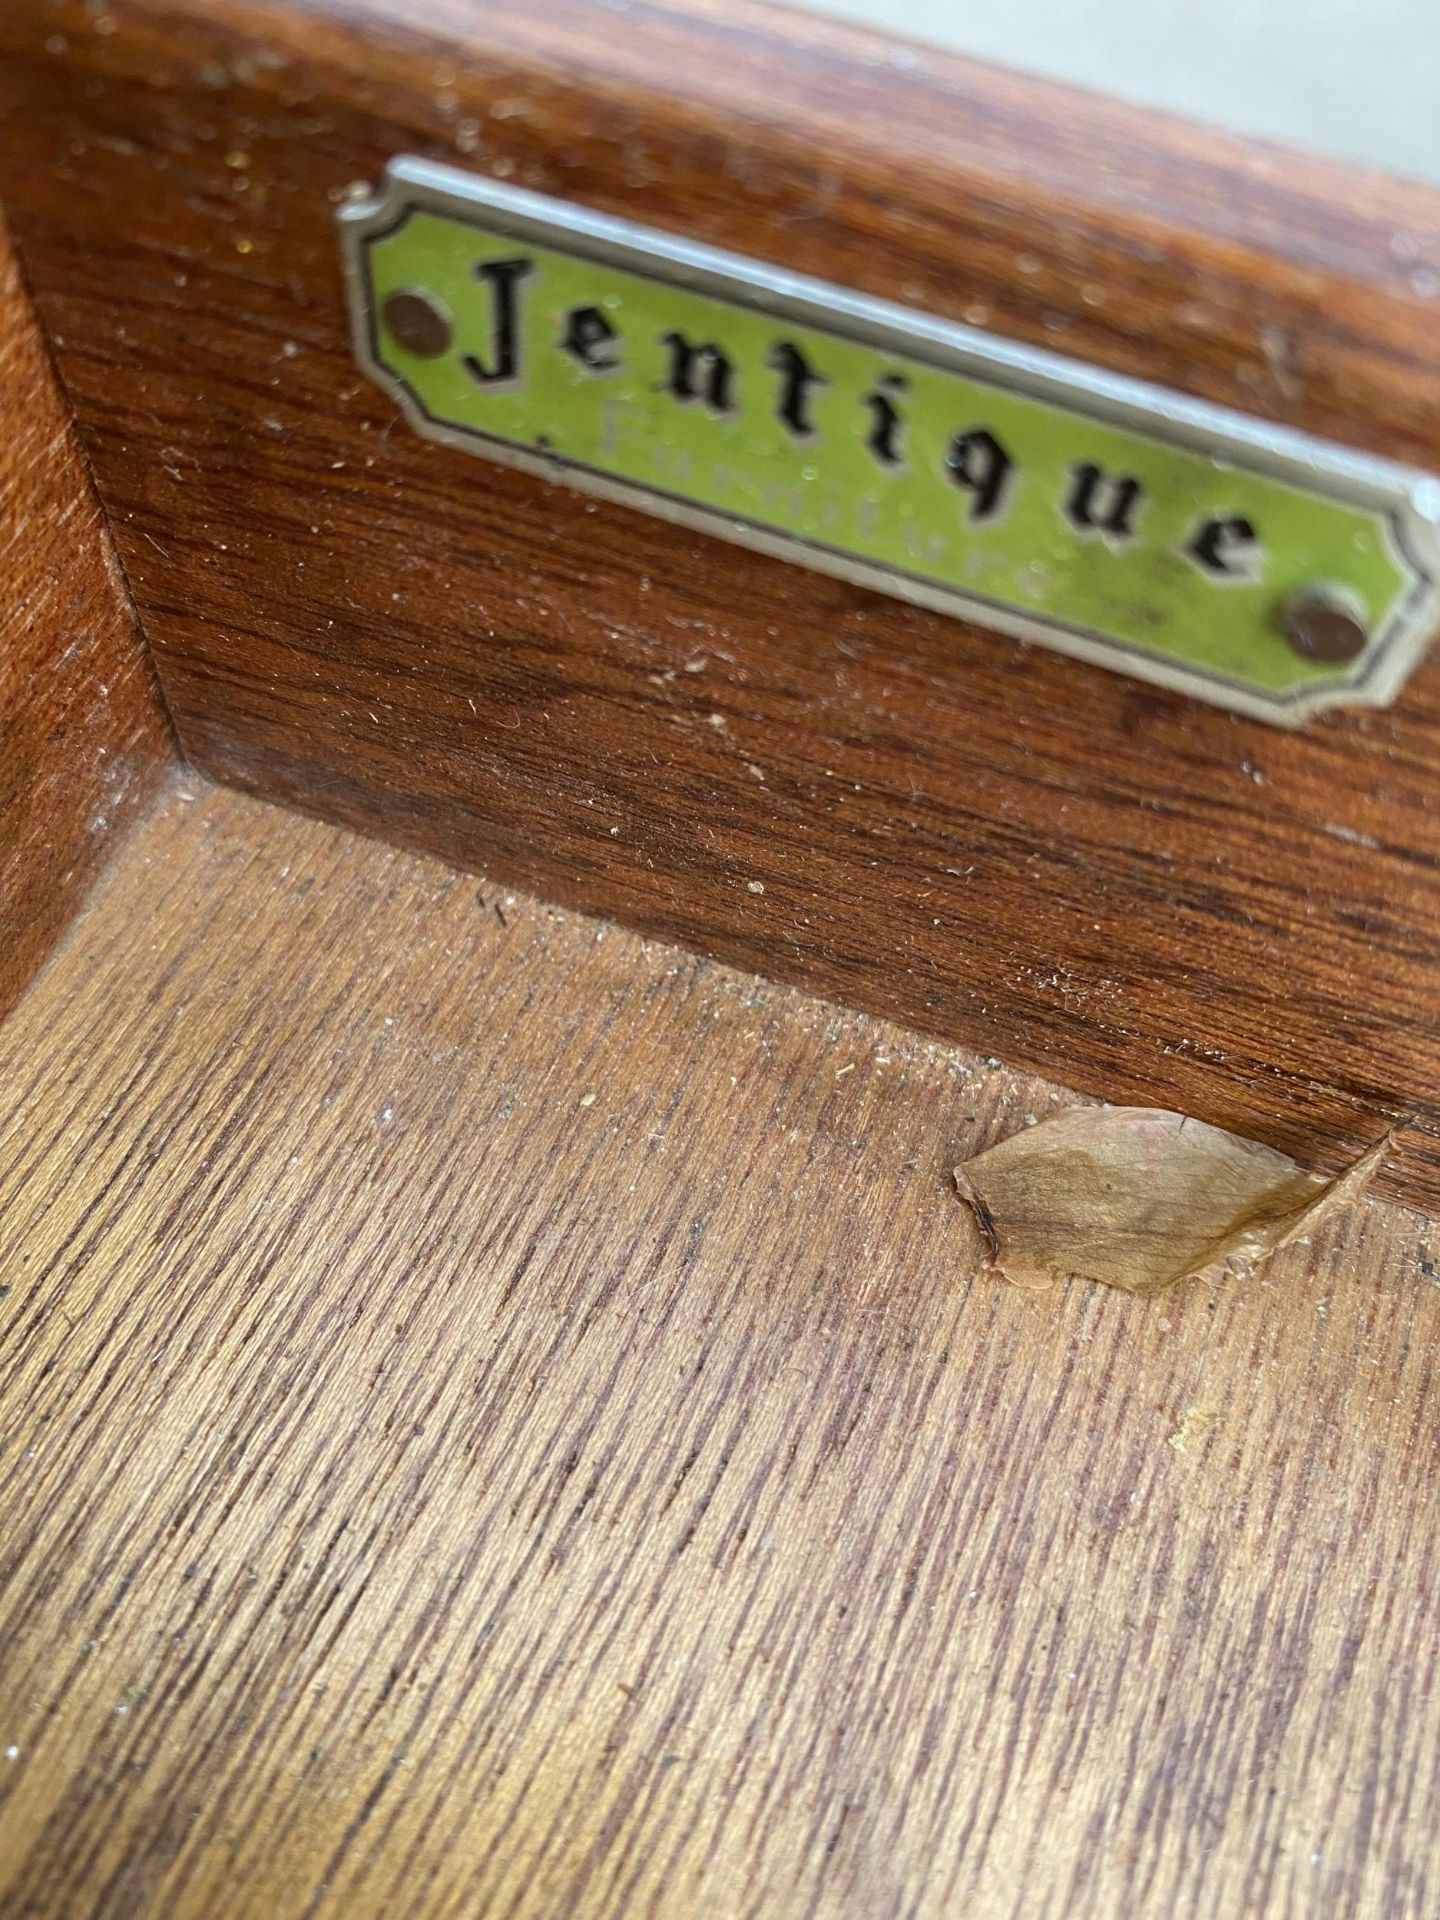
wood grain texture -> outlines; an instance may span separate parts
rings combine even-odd
[[[126,829],[153,798],[175,756],[154,675],[142,649],[91,487],[27,299],[6,229],[0,218],[0,652],[0,1020],[16,1002]]]
[[[1402,1118],[1392,1190],[1440,1207],[1440,665],[1430,662],[1393,713],[1330,716],[1294,738],[419,442],[350,362],[332,214],[337,200],[400,151],[448,159],[1406,459],[1440,466],[1440,193],[1233,140],[742,1],[495,8],[449,0],[416,13],[377,1],[120,0],[99,13],[74,1],[12,0],[0,22],[0,131],[15,217],[187,751],[213,775],[1027,1064],[1114,1098],[1171,1105],[1337,1166]]]
[[[975,1235],[943,1169],[1062,1096],[1041,1082],[232,794],[169,797],[0,1037],[0,1424],[0,1907],[16,1920],[535,1915],[585,1920],[1228,1915],[1426,1920],[1436,1911],[1440,1789],[1437,1244],[1433,1225],[1373,1202],[1264,1270],[1147,1302],[1080,1285],[1037,1297],[977,1272]]]

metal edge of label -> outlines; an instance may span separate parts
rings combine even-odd
[[[1440,481],[1415,469],[1126,376],[630,221],[491,180],[442,163],[402,155],[388,162],[379,192],[338,207],[353,349],[359,366],[393,399],[417,434],[439,444],[474,451],[521,471],[870,589],[1264,721],[1292,729],[1325,711],[1360,704],[1380,709],[1392,705],[1440,627]],[[1366,647],[1351,674],[1272,696],[1203,668],[1190,668],[1111,636],[1027,615],[1012,606],[942,586],[546,453],[430,416],[407,383],[381,361],[374,333],[363,246],[416,206],[457,217],[480,213],[492,230],[655,278],[656,267],[682,288],[926,362],[1156,440],[1248,469],[1307,493],[1383,514],[1401,561],[1417,579],[1404,611]]]

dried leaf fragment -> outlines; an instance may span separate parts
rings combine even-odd
[[[1045,1286],[1072,1273],[1137,1293],[1165,1289],[1228,1257],[1257,1258],[1269,1255],[1359,1197],[1382,1161],[1388,1142],[1384,1140],[1335,1181],[1321,1180],[1270,1148],[1170,1111],[1138,1108],[1075,1108],[1018,1133],[953,1170],[958,1193],[973,1208],[996,1264],[1016,1285]]]

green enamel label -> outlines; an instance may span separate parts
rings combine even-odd
[[[400,161],[380,201],[343,210],[357,351],[423,433],[768,552],[1287,725],[1335,705],[1393,700],[1437,620],[1431,483],[1401,469],[746,261],[418,162]]]

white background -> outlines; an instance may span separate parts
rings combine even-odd
[[[814,11],[840,16],[1216,122],[1440,181],[1440,0],[798,0]]]

